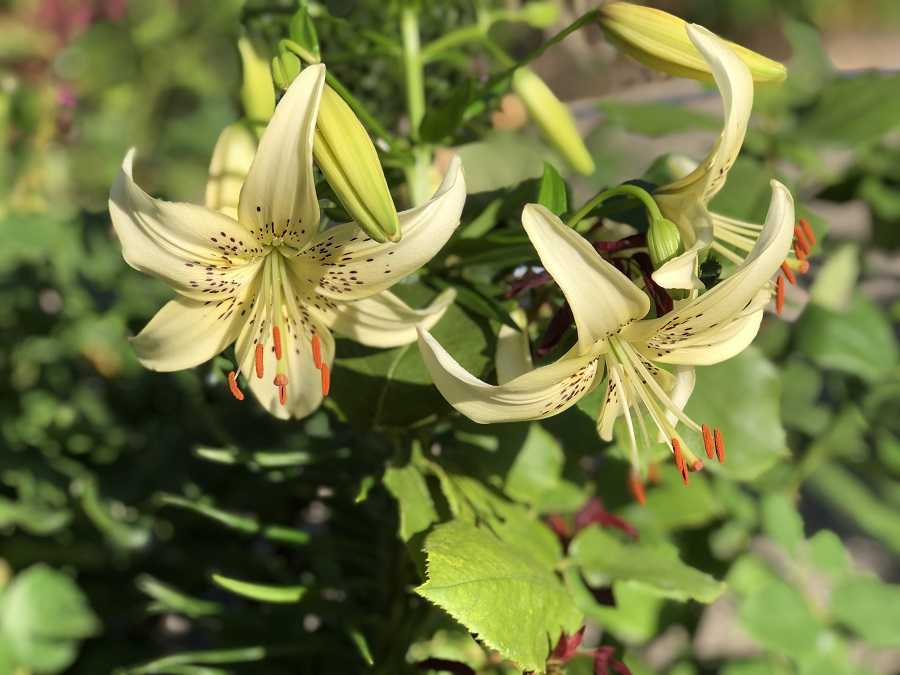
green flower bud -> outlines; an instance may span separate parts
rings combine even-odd
[[[275,108],[275,93],[268,59],[256,45],[245,35],[238,39],[238,47],[242,61],[243,79],[240,95],[246,117],[254,123],[265,123],[272,115]]]
[[[601,6],[600,11],[600,24],[609,40],[624,52],[646,66],[671,75],[712,82],[712,75],[708,65],[689,38],[686,29],[687,23],[682,19],[658,9],[624,2],[614,2]],[[784,65],[734,43],[725,41],[747,65],[756,83],[782,82],[788,73]]]
[[[546,28],[551,26],[556,22],[559,17],[559,8],[558,3],[545,1],[543,2],[530,2],[523,6],[519,12],[519,17],[531,26],[537,28]]]
[[[661,218],[652,222],[647,235],[647,244],[652,264],[656,270],[682,251],[680,232],[675,223],[665,218]]]
[[[573,168],[583,175],[592,175],[595,170],[595,165],[578,131],[573,117],[568,109],[553,93],[540,77],[525,66],[515,70],[512,80],[512,88],[524,102],[530,116],[538,125],[547,139],[560,153]]]
[[[300,60],[296,55],[289,51],[285,50],[280,50],[278,55],[272,59],[272,72],[273,78],[277,87],[282,90],[286,89],[297,76],[302,68]]]
[[[401,237],[399,219],[375,148],[367,132],[350,107],[332,88],[325,85],[318,114],[315,139],[313,149],[316,162],[345,209],[362,229],[376,241],[383,242],[388,239],[398,241]]]

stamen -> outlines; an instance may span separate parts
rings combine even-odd
[[[317,369],[322,369],[321,345],[319,336],[314,334],[311,339],[311,344],[314,364]]]
[[[648,481],[652,484],[658,484],[660,480],[660,475],[659,466],[655,463],[650,463],[647,469],[647,475]]]
[[[321,385],[322,393],[323,397],[327,397],[330,389],[330,371],[328,365],[324,363],[322,363],[320,368],[321,372]]]
[[[244,395],[238,385],[237,380],[237,375],[235,371],[230,371],[227,376],[228,384],[231,394],[239,401],[244,401]]]
[[[282,385],[278,387],[279,391],[279,401],[281,406],[284,407],[286,403],[287,397],[287,389],[286,385]]]
[[[792,285],[796,285],[796,278],[793,272],[786,261],[781,266],[782,271],[787,279]]]
[[[671,440],[676,465],[682,477],[683,482],[686,486],[688,483],[688,474],[681,448],[679,440],[673,437]]]
[[[704,465],[701,459],[695,459],[691,466],[691,470],[695,472],[702,470]]]
[[[800,240],[795,240],[793,249],[796,257],[798,260],[802,261],[806,260],[807,254],[806,250],[802,246],[799,241]]]
[[[808,253],[811,247],[809,241],[808,241],[802,228],[798,226],[795,226],[794,231],[794,235],[796,242],[800,244],[805,253]]]
[[[810,267],[810,263],[805,260],[800,260],[798,266],[798,270],[801,274],[805,274],[809,271]]]
[[[277,360],[282,360],[282,350],[281,333],[279,328],[277,325],[272,328],[275,355]]]
[[[714,458],[715,450],[714,441],[712,432],[706,424],[703,424],[701,428],[706,455],[710,459]]]
[[[286,375],[280,373],[275,376],[273,383],[276,387],[286,386],[288,382]]]
[[[628,485],[631,493],[637,502],[643,506],[646,501],[646,497],[643,484],[639,474],[635,471],[631,471],[629,477]]]
[[[808,220],[804,218],[799,219],[799,224],[803,230],[810,244],[810,245],[814,246],[817,242],[815,234]]]
[[[714,438],[717,457],[719,462],[724,464],[725,458],[725,447],[723,434],[719,428],[716,428],[714,432]]]
[[[779,276],[776,283],[776,313],[780,316],[783,310],[785,295],[785,290],[784,277]]]
[[[262,343],[258,342],[256,346],[255,357],[255,369],[257,377],[261,379],[264,374],[264,347]]]

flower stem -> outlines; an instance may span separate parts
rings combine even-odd
[[[410,136],[414,145],[413,151],[414,163],[406,169],[406,174],[410,197],[413,207],[426,202],[430,194],[428,173],[431,161],[430,150],[426,147],[417,144],[419,137],[419,127],[425,115],[425,94],[423,61],[420,49],[420,40],[417,9],[414,5],[408,4],[403,8],[401,16],[401,31],[402,35],[407,107],[410,126]]]
[[[595,208],[610,198],[616,196],[627,196],[641,201],[653,221],[661,219],[662,215],[653,197],[646,191],[634,185],[621,185],[601,192],[586,203],[568,220],[567,225],[580,231],[584,228],[577,227],[580,222]]]

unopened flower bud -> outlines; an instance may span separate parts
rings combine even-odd
[[[543,1],[541,2],[530,2],[524,5],[519,11],[519,17],[530,25],[535,28],[546,28],[551,26],[559,19],[560,10],[557,2]]]
[[[525,66],[515,70],[512,80],[513,89],[523,101],[530,115],[550,142],[573,168],[583,175],[592,175],[595,170],[595,165],[578,131],[573,117],[568,109],[553,93],[539,76]]]
[[[246,118],[254,122],[263,123],[269,120],[274,111],[275,105],[275,93],[268,59],[262,52],[246,35],[238,39],[238,47],[242,61],[243,79],[240,95]]]
[[[297,76],[302,68],[300,60],[296,55],[289,51],[285,50],[280,50],[278,55],[275,56],[272,61],[272,73],[275,84],[279,89],[285,90],[293,81]]]
[[[238,122],[225,127],[217,140],[209,166],[209,176],[206,188],[206,206],[237,219],[239,198],[244,179],[248,173],[256,152],[257,144],[256,136],[246,123]]]
[[[652,222],[647,235],[647,243],[652,265],[657,269],[674,257],[681,251],[681,237],[677,226],[672,221],[665,218],[661,218]]]
[[[650,68],[673,75],[706,81],[712,81],[710,67],[690,40],[686,31],[687,23],[682,19],[658,9],[624,2],[614,2],[601,6],[600,11],[600,24],[609,40],[624,52]],[[748,67],[755,83],[782,82],[788,73],[784,65],[734,43],[724,41]]]
[[[369,236],[380,242],[387,240],[398,241],[401,236],[398,216],[375,148],[367,132],[350,107],[332,88],[326,85],[323,91],[317,121],[314,149],[315,160],[346,211]]]

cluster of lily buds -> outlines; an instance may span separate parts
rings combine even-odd
[[[683,19],[658,9],[621,2],[603,4],[600,10],[600,24],[607,38],[621,50],[639,62],[658,71],[677,76],[706,81],[712,81],[712,71],[695,46],[689,39],[685,29],[687,24]],[[748,67],[755,83],[775,83],[783,81],[787,74],[784,65],[734,43],[726,42]]]

